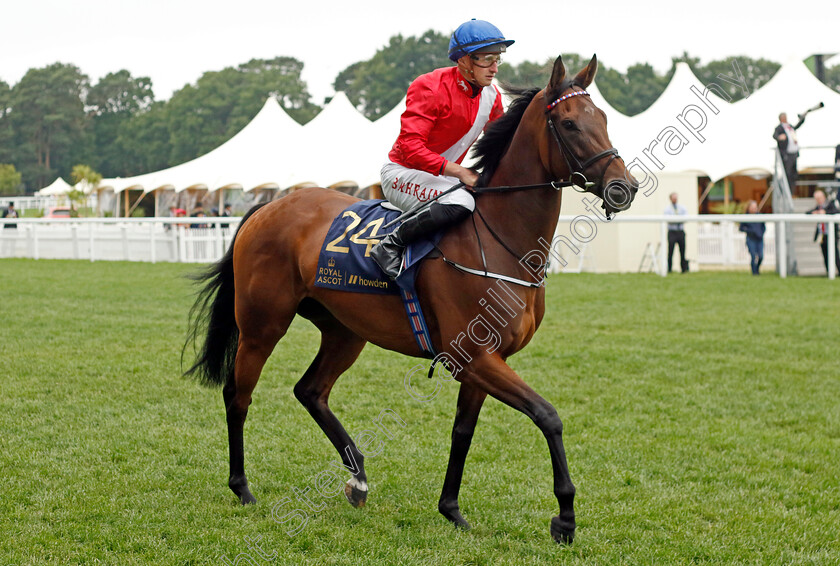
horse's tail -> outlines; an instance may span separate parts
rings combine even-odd
[[[225,255],[217,262],[209,266],[206,270],[190,276],[198,285],[203,285],[189,313],[189,327],[186,341],[182,350],[181,361],[190,343],[194,350],[200,334],[206,333],[193,365],[184,372],[184,376],[197,377],[202,384],[210,387],[223,385],[233,377],[239,334],[235,319],[233,256],[234,243],[239,231],[251,215],[267,203],[252,207],[243,217]]]

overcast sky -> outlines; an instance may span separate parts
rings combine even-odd
[[[349,64],[370,58],[394,35],[413,36],[432,28],[447,35],[462,22],[471,18],[490,20],[515,42],[508,52],[507,62],[542,61],[562,53],[598,54],[600,61],[622,70],[636,62],[650,62],[659,72],[669,69],[671,57],[686,52],[705,61],[732,55],[763,57],[782,63],[791,57],[840,52],[840,10],[836,0],[808,0],[792,2],[783,14],[771,5],[718,0],[681,4],[673,1],[583,0],[489,0],[477,1],[427,0],[408,2],[377,0],[341,1],[236,0],[2,0],[0,35],[0,79],[13,86],[29,69],[58,62],[75,64],[95,82],[109,72],[127,69],[135,76],[150,76],[157,99],[168,99],[174,91],[197,80],[205,71],[218,70],[257,58],[292,56],[304,62],[304,78],[316,104],[331,94],[334,77]]]

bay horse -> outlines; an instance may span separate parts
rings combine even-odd
[[[576,527],[573,503],[575,488],[571,481],[562,440],[562,424],[556,410],[506,364],[506,359],[526,346],[543,320],[545,287],[540,283],[524,284],[530,271],[522,255],[553,239],[561,206],[560,180],[579,178],[575,183],[602,199],[607,216],[628,207],[638,186],[608,138],[605,114],[592,103],[585,90],[597,72],[596,56],[575,77],[568,77],[561,56],[556,59],[547,88],[521,91],[504,116],[490,125],[475,149],[481,171],[475,217],[452,228],[437,244],[442,257],[424,260],[415,285],[436,352],[449,354],[445,364],[460,384],[449,458],[438,509],[454,525],[470,528],[459,509],[458,498],[465,461],[482,404],[487,394],[527,415],[547,439],[560,513],[551,520],[550,533],[557,542],[571,543]],[[196,279],[204,285],[190,313],[191,325],[186,345],[203,339],[194,364],[185,374],[198,377],[206,385],[222,385],[229,439],[230,487],[242,504],[256,503],[245,476],[243,430],[253,392],[265,363],[297,314],[309,320],[321,331],[318,355],[294,387],[294,393],[332,443],[353,477],[345,484],[345,495],[356,508],[365,504],[368,488],[363,455],[328,406],[329,394],[338,377],[354,363],[367,342],[416,358],[424,355],[415,340],[400,297],[337,291],[314,286],[319,252],[332,220],[357,199],[334,191],[316,188],[300,190],[245,214],[227,254]],[[463,338],[465,329],[482,311],[476,298],[493,292],[501,275],[512,281],[513,300],[520,307],[498,332],[494,349]],[[452,263],[484,269],[483,276],[453,268]],[[464,366],[456,367],[456,353]]]

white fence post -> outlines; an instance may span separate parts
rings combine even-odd
[[[73,244],[73,255],[74,259],[80,259],[79,243],[78,232],[78,225],[74,223],[71,227],[72,238]]]
[[[664,221],[660,223],[660,275],[664,278],[668,272],[667,266],[668,264],[667,260],[668,246],[668,223]]]
[[[129,247],[128,242],[127,225],[122,223],[121,230],[122,242],[123,256],[123,260],[128,261],[129,259]]]
[[[92,222],[89,226],[89,251],[90,261],[93,262],[95,261],[94,244],[94,225]]]
[[[724,240],[726,249],[725,258],[725,264],[727,267],[736,263],[735,258],[736,258],[735,241],[735,236],[737,233],[734,222],[726,221],[722,223],[725,227]]]
[[[153,221],[150,225],[150,260],[152,264],[156,263],[156,242],[155,229],[156,225]]]
[[[33,224],[31,233],[32,239],[32,247],[33,251],[32,254],[34,259],[39,260],[39,246],[37,230],[37,226]]]
[[[827,267],[828,279],[833,280],[836,276],[836,257],[837,249],[835,236],[837,227],[835,221],[827,222],[827,232],[826,237],[828,238],[827,247]]]
[[[178,250],[178,261],[183,262],[188,261],[185,238],[185,233],[186,231],[184,227],[178,224],[177,228]]]
[[[777,225],[778,234],[777,239],[778,244],[777,255],[777,265],[780,277],[781,278],[786,278],[787,274],[787,258],[786,239],[785,222],[778,222]]]
[[[214,233],[216,245],[217,255],[216,261],[224,255],[224,244],[222,234],[221,223],[216,223],[214,227]]]

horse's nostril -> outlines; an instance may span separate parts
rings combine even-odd
[[[619,211],[625,210],[629,207],[633,200],[637,187],[631,185],[622,181],[610,181],[607,185],[604,191],[603,200],[613,209]]]

